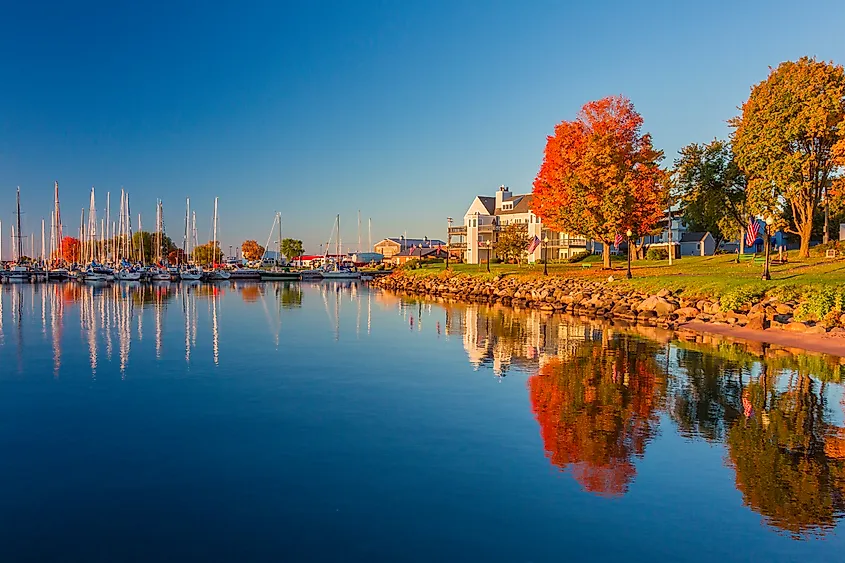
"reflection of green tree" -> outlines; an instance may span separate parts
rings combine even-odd
[[[604,342],[586,341],[567,358],[555,360],[543,366],[539,373],[529,379],[532,408],[539,423],[547,455],[554,464],[569,469],[587,491],[612,496],[624,494],[635,473],[632,457],[643,455],[647,444],[656,434],[658,427],[657,411],[662,405],[666,383],[663,372],[654,359],[659,347],[650,342],[623,337],[608,339]]]
[[[720,441],[724,439],[727,427],[740,415],[740,398],[742,391],[741,371],[744,366],[725,361],[718,356],[700,352],[686,348],[678,348],[677,353],[677,361],[685,377],[674,377],[672,383],[673,391],[669,400],[669,411],[681,434],[688,437],[701,436],[710,441]]]
[[[833,527],[837,518],[845,511],[845,499],[843,495],[843,460],[828,457],[825,452],[825,440],[837,430],[825,422],[824,396],[816,381],[806,376],[794,376],[784,391],[778,390],[766,374],[766,365],[759,381],[750,383],[744,391],[742,400],[745,416],[729,429],[727,439],[730,464],[736,469],[736,481],[747,505],[764,516],[772,525],[797,535],[822,532]]]
[[[302,306],[302,289],[300,283],[292,283],[286,282],[276,287],[276,293],[282,308],[294,308]]]

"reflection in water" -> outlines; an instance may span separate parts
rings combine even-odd
[[[335,341],[348,337],[354,315],[356,338],[379,333],[373,325],[383,321],[391,332],[402,325],[402,338],[430,337],[432,345],[447,353],[460,344],[474,370],[491,372],[501,384],[524,375],[529,398],[524,412],[536,420],[544,451],[537,451],[589,493],[615,499],[637,486],[639,464],[659,434],[676,432],[688,441],[704,441],[720,449],[746,506],[762,516],[769,525],[793,537],[828,534],[845,514],[845,407],[840,360],[820,355],[798,354],[780,348],[565,317],[533,310],[518,312],[508,308],[426,301],[367,291],[356,282],[293,283],[279,282],[255,284],[114,284],[103,288],[76,284],[0,285],[0,352],[16,347],[18,370],[41,350],[52,350],[53,378],[86,362],[92,378],[106,378],[114,345],[121,378],[137,377],[131,357],[165,359],[184,345],[185,364],[204,363],[211,367],[225,362],[232,313],[223,314],[224,307],[252,309],[262,330],[252,332],[279,348],[283,328],[293,331],[322,306]],[[145,316],[155,329],[154,342],[143,343]],[[226,292],[241,298],[225,301]],[[349,322],[342,325],[344,310]]]
[[[616,335],[599,341],[583,340],[576,348],[545,363],[536,375],[530,377],[528,382],[533,410],[540,426],[546,452],[552,463],[564,469],[569,469],[585,490],[606,496],[617,496],[625,493],[636,472],[631,458],[643,456],[648,442],[655,436],[659,423],[657,411],[662,405],[665,394],[666,380],[655,359],[658,347],[651,342],[626,338]]]
[[[623,496],[635,480],[637,458],[642,458],[661,425],[671,424],[684,438],[724,445],[726,465],[732,469],[745,505],[764,517],[769,525],[797,538],[828,533],[845,514],[845,396],[842,389],[842,367],[839,359],[751,343],[732,342],[699,335],[692,338],[652,328],[619,326],[533,311],[516,312],[504,307],[443,302],[445,335],[460,335],[470,363],[501,378],[514,370],[526,374],[532,408],[549,462],[572,475],[585,490],[605,497]],[[410,326],[422,324],[423,306],[419,299],[380,293],[377,300],[389,307],[397,307]]]

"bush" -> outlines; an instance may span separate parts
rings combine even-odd
[[[722,309],[735,311],[739,309],[743,306],[752,302],[763,296],[765,292],[765,288],[758,285],[742,285],[726,293],[720,298],[720,302]]]
[[[399,269],[411,270],[415,270],[419,268],[421,263],[416,259],[411,259],[398,266]]]
[[[845,288],[828,286],[816,289],[807,295],[804,301],[800,303],[794,314],[795,320],[815,320],[817,321],[832,317],[832,311],[837,318],[845,309]]]
[[[579,262],[583,260],[591,255],[590,251],[585,250],[577,253],[569,257],[566,261],[569,263],[574,263]]]
[[[649,248],[646,254],[646,260],[668,260],[669,254],[667,249],[662,247],[656,247],[654,248]]]
[[[840,242],[841,241],[832,240],[825,244],[819,244],[811,248],[812,253],[817,256],[825,256],[827,251],[832,249],[837,251],[838,254],[844,252],[845,248]]]

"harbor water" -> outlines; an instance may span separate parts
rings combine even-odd
[[[5,284],[0,287],[0,548],[3,561],[655,561],[841,561],[845,550],[845,400],[840,359],[754,344],[687,337],[654,329],[618,326],[535,311],[421,300],[375,291],[356,281],[229,283],[212,284]]]

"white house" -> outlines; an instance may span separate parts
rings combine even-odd
[[[514,195],[505,186],[501,186],[494,196],[477,196],[470,205],[463,219],[463,226],[450,226],[448,236],[448,245],[450,249],[458,249],[466,263],[477,264],[487,260],[493,244],[497,241],[499,232],[509,225],[516,224],[525,229],[530,240],[536,236],[541,241],[548,237],[549,241],[547,245],[540,244],[527,256],[530,263],[542,260],[545,251],[549,260],[563,259],[588,249],[588,239],[550,230],[543,225],[540,218],[531,211],[532,194]]]

